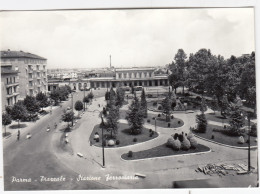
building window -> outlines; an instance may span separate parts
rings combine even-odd
[[[37,70],[39,70],[39,65],[35,66],[37,67]]]

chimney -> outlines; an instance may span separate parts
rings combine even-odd
[[[111,68],[111,54],[110,56],[110,70]]]

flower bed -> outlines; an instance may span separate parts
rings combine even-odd
[[[108,132],[105,128],[104,131],[104,139],[106,139],[105,147],[121,147],[136,144],[138,143],[147,141],[155,138],[158,137],[158,133],[155,132],[146,128],[143,128],[142,133],[137,135],[134,135],[130,134],[130,130],[128,125],[127,124],[119,123],[118,126],[118,132],[115,137],[111,138],[110,136],[110,132]],[[93,145],[100,147],[102,146],[102,131],[99,125],[96,125],[93,130],[90,136],[90,143]],[[110,140],[113,139],[115,143],[115,145],[111,146],[108,145],[108,141]],[[97,134],[99,135],[99,138],[98,141],[95,137],[96,133]]]
[[[124,153],[121,157],[126,160],[130,160],[145,159],[150,158],[161,157],[177,155],[187,154],[203,152],[209,151],[210,149],[209,147],[199,144],[198,144],[196,149],[190,149],[186,151],[182,150],[176,151],[171,148],[167,147],[166,143],[161,145],[150,149],[137,152],[132,152],[132,157],[130,157],[129,158],[128,153]]]
[[[194,131],[193,131],[195,135],[202,137],[209,140],[214,141],[219,143],[228,145],[233,146],[243,147],[247,147],[248,145],[247,143],[240,144],[239,141],[239,136],[230,136],[223,132],[223,127],[209,124],[208,125],[206,132],[207,133],[197,133]],[[251,146],[256,146],[257,144],[258,143],[254,140],[258,139],[255,137],[251,137],[250,140],[251,140],[250,143]],[[247,142],[248,138],[248,135],[244,133],[243,135],[245,140],[245,142]],[[212,137],[212,136],[214,136],[213,140]],[[212,130],[215,129],[214,131]]]

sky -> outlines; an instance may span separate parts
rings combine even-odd
[[[85,10],[63,11],[12,11],[0,13],[0,46],[1,50],[9,50],[29,52],[33,53],[48,59],[48,68],[94,68],[109,67],[109,56],[112,55],[112,66],[119,67],[162,66],[172,62],[179,48],[183,48],[188,57],[190,53],[195,53],[202,48],[210,49],[212,54],[217,55],[221,55],[227,58],[233,55],[238,56],[249,53],[255,50],[254,29],[254,8],[215,8],[207,9],[203,9],[143,9],[121,10]]]

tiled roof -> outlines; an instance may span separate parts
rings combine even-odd
[[[47,59],[31,53],[20,51],[12,51],[9,50],[5,51],[1,51],[1,53],[0,57],[3,58],[27,58],[38,59],[47,60]]]

